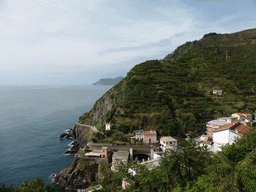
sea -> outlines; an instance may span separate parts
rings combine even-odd
[[[48,186],[55,186],[52,182],[53,178],[52,175],[57,173],[61,170],[69,167],[74,159],[74,155],[66,155],[64,152],[68,150],[73,139],[59,139],[60,134],[73,127],[81,115],[90,110],[95,102],[99,98],[113,86],[95,86],[91,85],[61,86],[31,86],[0,86],[0,187],[4,184],[9,187],[12,183],[14,187],[18,186],[25,180],[28,182],[38,177]]]

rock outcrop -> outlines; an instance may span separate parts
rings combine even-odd
[[[70,167],[59,172],[56,176],[54,180],[54,183],[56,183],[62,187],[64,187],[70,190],[81,189],[83,189],[88,188],[91,183],[91,182],[101,180],[103,176],[99,173],[99,169],[100,165],[92,161],[84,160],[85,159],[74,158],[74,159]]]

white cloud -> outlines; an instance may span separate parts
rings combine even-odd
[[[17,1],[0,1],[0,11],[1,15],[0,22],[0,38],[1,46],[0,55],[1,59],[0,64],[0,68],[1,72],[12,73],[17,77],[22,74],[20,77],[35,75],[84,71],[101,70],[106,66],[110,66],[116,63],[125,63],[130,60],[142,61],[134,58],[158,58],[173,51],[176,47],[186,42],[201,38],[204,34],[212,31],[219,32],[228,32],[231,21],[236,21],[237,16],[230,14],[221,17],[217,16],[209,22],[205,14],[200,13],[196,6],[189,6],[178,0],[169,1],[165,0],[154,1],[150,0],[129,1],[123,0],[74,0],[70,1],[62,0],[37,0],[31,1],[27,0]],[[246,26],[252,25],[255,20],[249,17]],[[132,67],[124,64],[122,67],[127,71]]]

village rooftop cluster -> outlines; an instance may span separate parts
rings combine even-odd
[[[103,143],[99,144],[93,143],[88,143],[86,147],[79,150],[75,157],[81,158],[97,162],[98,163],[105,163],[107,164],[112,162],[111,171],[117,172],[119,166],[123,164],[127,164],[129,160],[137,159],[136,156],[143,155],[144,157],[143,159],[139,159],[141,164],[145,164],[149,169],[153,166],[158,166],[161,158],[167,150],[176,150],[180,140],[176,137],[170,136],[163,136],[158,139],[157,131],[155,130],[146,131],[142,130],[134,130],[130,135],[129,143],[134,142],[140,143],[140,146],[136,145],[116,145]],[[206,123],[206,129],[205,134],[192,139],[197,142],[198,146],[206,146],[208,150],[214,153],[221,151],[221,147],[225,146],[225,145],[234,143],[235,140],[243,136],[243,134],[252,130],[252,114],[237,113],[233,113],[230,117],[221,117],[210,121]],[[105,124],[105,130],[109,130],[113,129],[113,124],[109,122]],[[125,188],[130,184],[123,180],[123,188]],[[131,174],[136,174],[136,170],[130,169]],[[190,139],[188,135],[186,139]]]

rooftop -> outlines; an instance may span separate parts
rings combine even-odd
[[[222,126],[226,124],[228,124],[228,122],[221,120],[213,120],[206,123],[209,124],[213,124],[217,125]]]
[[[156,131],[151,130],[149,131],[144,131],[144,134],[156,134]]]
[[[170,136],[164,136],[160,138],[160,140],[166,142],[176,141],[178,140]]]
[[[88,153],[83,154],[86,156],[91,156],[100,157],[101,155],[101,153],[90,152]]]
[[[128,159],[129,157],[129,152],[127,151],[117,151],[119,152],[114,152],[113,156],[112,157],[112,158],[119,159]]]
[[[229,129],[233,131],[236,131],[236,129],[238,133],[242,135],[246,132],[250,132],[252,129],[252,128],[243,124],[239,122],[235,122],[237,123],[230,123],[220,127],[214,131],[217,132],[223,130]]]
[[[240,116],[246,117],[247,116],[253,116],[250,114],[238,113],[233,113],[236,114]]]

